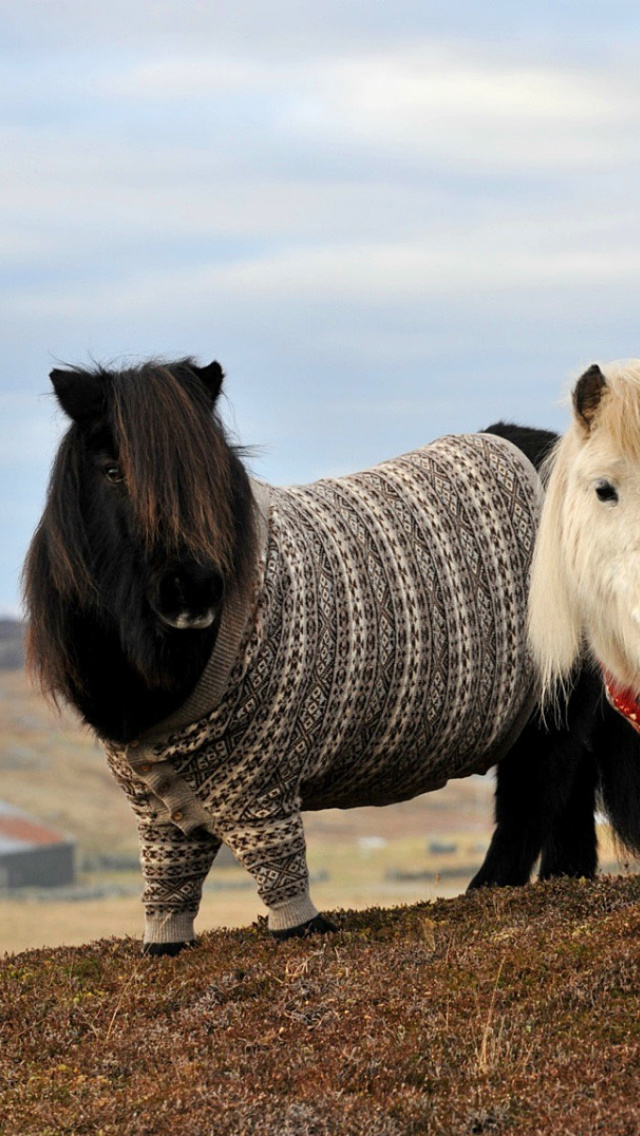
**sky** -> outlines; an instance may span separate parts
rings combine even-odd
[[[19,569],[42,508],[50,463],[65,424],[49,392],[48,371],[62,362],[130,364],[150,356],[218,358],[227,373],[222,414],[235,439],[254,448],[250,472],[280,485],[349,472],[450,433],[481,429],[498,417],[564,430],[570,383],[589,363],[640,355],[640,8],[635,1],[549,0],[452,3],[448,0],[109,0],[22,0],[0,8],[0,614],[19,612]]]

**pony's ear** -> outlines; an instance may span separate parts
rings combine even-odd
[[[82,371],[53,369],[49,376],[54,388],[55,394],[62,409],[74,422],[83,423],[96,418],[104,411],[105,403],[104,384],[98,375]]]
[[[579,378],[573,393],[573,404],[575,413],[579,420],[581,425],[588,433],[591,429],[592,422],[598,410],[602,396],[606,387],[606,381],[598,364],[594,364]]]
[[[202,367],[192,364],[190,368],[203,384],[208,392],[213,403],[215,403],[220,393],[224,377],[223,369],[217,361],[212,361],[209,365]]]

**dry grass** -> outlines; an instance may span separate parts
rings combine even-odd
[[[173,960],[142,960],[136,942],[107,940],[83,948],[25,953],[0,962],[0,1133],[4,1136],[122,1136],[205,1136],[470,1136],[475,1133],[514,1133],[518,1136],[632,1136],[640,1131],[639,1081],[640,1077],[640,880],[636,877],[587,883],[567,881],[481,894],[395,910],[340,913],[341,931],[335,936],[275,944],[262,923],[247,929],[205,934],[200,947]]]

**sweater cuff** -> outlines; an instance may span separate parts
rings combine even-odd
[[[192,942],[195,937],[193,916],[183,913],[176,914],[154,914],[145,916],[144,943],[163,943]]]
[[[310,898],[308,891],[291,899],[274,905],[269,909],[268,926],[271,931],[281,931],[300,926],[317,916],[318,912]]]

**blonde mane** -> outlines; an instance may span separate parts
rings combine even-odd
[[[612,583],[616,571],[623,579],[625,596],[632,595],[631,583],[616,561],[614,514],[596,501],[593,470],[637,469],[640,482],[640,359],[602,365],[598,371],[601,385],[580,410],[580,380],[574,391],[573,421],[567,433],[557,442],[542,471],[546,492],[533,560],[529,604],[529,639],[542,686],[543,706],[555,703],[569,690],[576,665],[586,650],[604,666],[612,667],[621,681],[633,682],[638,643],[626,630],[629,599],[622,612],[622,587]]]

